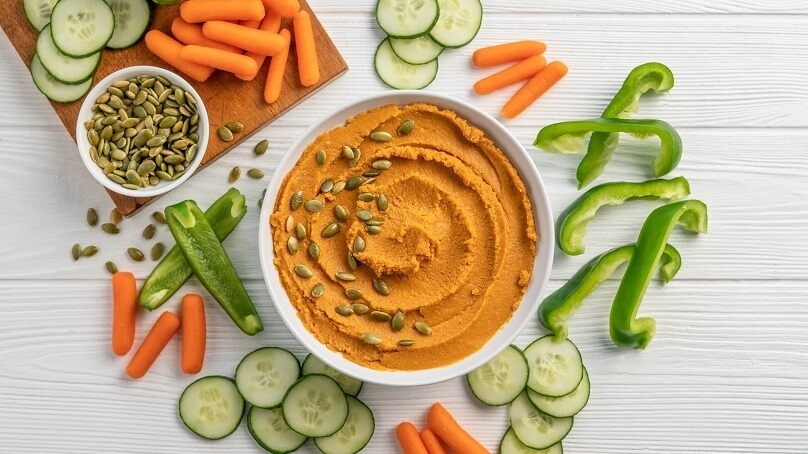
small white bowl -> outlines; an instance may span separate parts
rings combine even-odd
[[[129,197],[154,197],[168,192],[186,181],[200,166],[206,150],[209,138],[209,121],[205,106],[199,94],[188,82],[178,75],[163,68],[151,66],[133,66],[121,69],[110,74],[94,86],[86,96],[78,115],[76,127],[76,140],[80,157],[88,171],[99,183],[112,192]],[[97,98],[107,90],[115,81],[139,76],[143,74],[158,75],[163,77],[195,97],[199,119],[197,133],[199,137],[197,154],[187,167],[184,174],[175,180],[169,181],[161,181],[156,185],[137,190],[127,189],[108,179],[100,168],[92,161],[89,151],[90,145],[84,123],[94,115],[91,109]]]
[[[554,250],[554,233],[552,213],[546,191],[537,169],[524,148],[497,120],[469,104],[446,96],[423,92],[402,90],[368,97],[347,105],[310,126],[286,153],[268,185],[260,217],[259,238],[259,253],[263,275],[274,304],[285,324],[299,341],[316,356],[335,369],[361,380],[385,385],[408,386],[432,384],[461,376],[481,366],[511,344],[530,320],[535,320],[537,309],[550,274]],[[278,192],[284,177],[296,163],[307,146],[321,133],[345,124],[347,119],[357,114],[379,106],[394,104],[405,105],[416,102],[424,102],[452,110],[485,132],[503,151],[517,170],[525,185],[532,204],[537,229],[540,234],[531,280],[521,303],[508,322],[479,350],[456,363],[436,368],[411,371],[391,371],[371,369],[353,362],[322,344],[303,324],[280,281],[278,272],[273,262],[274,254],[269,218],[274,209]]]

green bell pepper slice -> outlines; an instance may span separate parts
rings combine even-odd
[[[260,318],[244,286],[226,252],[209,221],[195,202],[188,200],[165,208],[165,212],[169,228],[179,247],[197,278],[243,332],[250,335],[254,335],[263,330]]]
[[[167,253],[150,274],[141,289],[138,298],[139,305],[151,311],[158,308],[163,304],[192,276],[193,272],[178,245],[174,245]],[[222,241],[235,229],[247,212],[245,196],[236,189],[232,188],[215,201],[211,205],[205,213],[218,239]]]
[[[681,158],[682,150],[682,139],[671,125],[661,120],[646,120],[610,119],[599,118],[586,120],[562,122],[549,125],[540,130],[534,143],[535,146],[546,151],[566,154],[582,152],[585,136],[593,132],[613,133],[628,133],[639,136],[647,136],[654,135],[659,137],[661,141],[659,152],[652,166],[653,173],[655,177],[663,176],[673,170],[678,164]],[[610,159],[611,153],[596,156],[597,163],[592,164],[588,171],[600,174]],[[586,174],[584,180],[591,175]]]
[[[590,294],[604,281],[612,276],[617,268],[629,261],[635,250],[635,244],[629,244],[605,252],[593,258],[582,267],[561,287],[544,299],[539,308],[538,313],[539,322],[546,328],[553,333],[555,340],[560,341],[567,338],[568,332],[566,321],[582,304],[586,297]],[[678,272],[681,267],[681,254],[671,245],[666,243],[660,262],[660,275],[664,282],[670,282]]]
[[[611,118],[626,119],[637,110],[638,103],[642,95],[650,91],[662,93],[670,90],[674,84],[674,76],[671,70],[666,65],[655,62],[650,62],[638,66],[631,71],[620,88],[602,114],[601,118]],[[618,133],[594,132],[590,139],[587,153],[578,166],[577,172],[578,188],[583,188],[596,179],[602,172],[618,143],[619,137]]]
[[[708,224],[707,206],[699,200],[687,200],[668,204],[654,210],[645,221],[639,234],[634,253],[631,257],[612,304],[609,321],[611,338],[616,345],[645,349],[655,334],[655,319],[648,317],[636,318],[637,312],[650,281],[653,271],[659,262],[668,239],[674,227],[679,223],[686,230],[698,233],[706,233]]]
[[[677,177],[672,179],[658,179],[641,182],[615,182],[602,184],[589,189],[570,205],[559,215],[556,225],[556,238],[559,248],[569,255],[579,255],[585,252],[584,241],[587,224],[593,219],[600,208],[606,205],[620,205],[629,200],[643,198],[662,199],[672,201],[683,199],[691,194],[689,183],[684,177]]]

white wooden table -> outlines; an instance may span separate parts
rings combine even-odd
[[[643,100],[639,116],[664,119],[677,127],[686,143],[682,162],[672,175],[685,175],[710,210],[710,234],[697,237],[676,232],[671,240],[684,255],[684,268],[670,285],[652,284],[640,313],[657,318],[658,334],[646,351],[616,349],[609,340],[607,316],[619,280],[606,282],[571,321],[571,336],[581,348],[592,378],[592,399],[564,444],[567,453],[808,453],[808,185],[808,0],[597,1],[593,0],[488,1],[482,31],[471,46],[442,55],[439,77],[428,90],[455,95],[495,114],[513,90],[481,98],[471,95],[470,85],[486,72],[469,69],[472,49],[512,39],[537,39],[548,43],[547,57],[564,60],[571,68],[568,77],[518,120],[505,123],[531,153],[545,181],[556,214],[575,198],[574,170],[580,157],[543,154],[530,146],[538,128],[551,122],[598,116],[631,67],[655,59],[671,66],[677,85],[668,95]],[[129,262],[125,247],[145,244],[140,235],[152,209],[126,220],[115,238],[85,226],[84,211],[92,206],[105,216],[113,204],[77,160],[75,146],[30,78],[5,36],[0,41],[0,349],[0,452],[9,453],[261,452],[244,429],[221,442],[203,442],[183,428],[176,415],[176,398],[191,378],[178,371],[178,343],[173,342],[144,380],[124,378],[125,359],[114,357],[109,349],[110,283],[102,264],[110,258],[142,279],[154,264]],[[372,73],[372,55],[382,35],[373,22],[373,1],[311,0],[316,11],[350,65],[349,73],[161,200],[154,208],[191,197],[206,206],[226,189],[230,167],[259,167],[271,173],[292,141],[312,120],[361,95],[385,90]],[[243,178],[234,185],[247,195],[251,211],[225,244],[266,322],[267,330],[255,339],[241,335],[218,309],[209,310],[209,349],[204,374],[231,374],[237,361],[252,348],[269,344],[288,347],[302,357],[305,353],[278,319],[261,278],[256,248],[258,219],[256,202],[267,182]],[[394,426],[405,418],[422,425],[427,407],[440,399],[472,433],[494,451],[506,426],[505,411],[478,406],[459,379],[438,385],[404,390],[368,384],[360,396],[374,409],[378,429],[366,452],[395,453]],[[590,256],[634,239],[653,202],[634,202],[623,207],[603,210],[589,228],[586,257],[568,258],[557,252],[549,290],[555,290]],[[600,180],[648,178],[649,146],[628,140]],[[98,256],[73,263],[69,251],[73,242],[100,246]],[[270,153],[256,160],[251,147],[263,137],[271,140]],[[522,347],[541,332],[533,320],[517,342]],[[157,314],[145,314],[141,318],[138,341]],[[172,243],[164,226],[157,239]],[[186,290],[203,290],[194,282]]]

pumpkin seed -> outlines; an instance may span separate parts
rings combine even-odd
[[[321,283],[317,283],[312,287],[311,292],[312,297],[317,298],[321,297],[324,293],[324,285]]]
[[[233,167],[229,173],[228,177],[228,181],[229,183],[233,183],[235,182],[240,178],[241,174],[241,169],[238,167]]]
[[[392,140],[392,138],[391,134],[385,131],[375,131],[370,134],[370,138],[375,141],[380,142],[388,142]]]
[[[371,211],[367,210],[360,210],[356,212],[356,217],[362,221],[367,221],[373,218],[373,214]]]
[[[341,147],[342,155],[342,156],[349,161],[353,160],[355,156],[354,151],[351,147],[345,145]]]
[[[72,246],[71,251],[71,255],[74,261],[78,260],[80,258],[81,254],[81,246],[77,243]]]
[[[358,187],[362,185],[363,181],[362,177],[356,176],[352,176],[354,177],[349,178],[345,184],[345,189],[350,190],[354,190],[358,188]]]
[[[315,160],[318,166],[322,166],[325,164],[327,157],[326,150],[322,149],[317,152],[315,156]]]
[[[410,119],[409,119],[402,122],[397,129],[397,134],[400,136],[405,136],[411,133],[415,126],[415,121]]]
[[[379,234],[382,230],[380,226],[372,225],[367,225],[365,229],[365,230],[368,234],[375,235]]]
[[[118,268],[116,264],[115,263],[111,261],[107,261],[105,264],[105,268],[109,273],[114,275],[114,274],[118,272]]]
[[[287,248],[289,252],[289,253],[293,255],[297,253],[299,249],[299,243],[298,239],[294,236],[290,236],[288,240],[287,241]]]
[[[352,288],[348,288],[345,290],[345,294],[347,298],[352,300],[359,299],[363,296],[361,291],[358,289]]]
[[[111,223],[105,223],[101,225],[101,229],[106,233],[111,234],[118,234],[120,231],[118,227],[115,224]]]
[[[257,143],[254,149],[254,154],[257,156],[261,156],[265,154],[267,152],[269,144],[268,140],[264,139]]]
[[[309,255],[314,259],[317,260],[319,259],[321,251],[319,245],[315,242],[312,241],[309,245],[308,250]]]
[[[292,215],[289,215],[286,220],[285,224],[285,228],[286,232],[290,232],[294,229],[295,225],[294,219]]]
[[[295,273],[299,276],[307,279],[312,277],[313,276],[313,272],[306,265],[300,264],[298,264],[293,267]]]
[[[233,134],[231,130],[225,127],[219,127],[217,130],[217,134],[219,138],[223,141],[227,142],[231,142],[233,139]]]
[[[306,202],[305,201],[304,208],[308,211],[314,213],[319,212],[323,210],[325,206],[324,203],[319,200],[315,199],[313,199]]]
[[[235,121],[231,121],[225,124],[227,129],[234,133],[239,133],[243,131],[244,130],[244,126],[241,122]]]
[[[378,209],[383,212],[387,210],[389,206],[389,202],[387,196],[383,193],[381,193],[377,199],[377,201],[376,199]]]
[[[384,159],[380,159],[382,160],[377,160],[372,163],[371,166],[373,169],[380,170],[386,170],[390,168],[392,164],[392,162],[388,160]]]
[[[164,252],[165,247],[163,243],[159,242],[152,247],[150,253],[150,257],[152,261],[156,261],[160,259],[162,256]]]
[[[353,274],[348,272],[342,271],[341,272],[337,272],[335,275],[336,278],[343,281],[355,281],[357,277]]]
[[[353,244],[353,251],[357,253],[360,253],[364,251],[366,247],[366,243],[363,237],[357,235],[354,239]]]
[[[371,178],[373,177],[377,177],[382,173],[378,170],[367,170],[362,173],[362,176],[365,177]]]
[[[420,333],[424,335],[430,335],[432,332],[432,328],[427,324],[423,322],[415,322],[414,325],[415,329]]]
[[[335,310],[339,315],[346,316],[350,316],[354,314],[354,313],[350,306],[346,305],[340,305],[336,306]]]
[[[142,233],[143,237],[148,240],[152,239],[154,236],[156,232],[156,226],[153,224],[148,224],[144,229]]]
[[[320,186],[320,192],[322,193],[326,193],[330,192],[334,185],[334,184],[333,180],[329,178],[322,182]]]
[[[377,177],[371,177],[366,180],[361,184],[362,186],[367,185],[369,185],[376,181]]]
[[[410,339],[402,339],[398,341],[398,345],[406,347],[412,346],[414,343],[414,341]]]
[[[137,190],[141,188],[140,187],[142,186],[133,184],[127,183],[121,185],[122,188],[133,190]]]
[[[356,259],[351,251],[347,251],[347,262],[349,269],[353,270],[354,272],[358,267],[358,263]]]
[[[346,208],[344,206],[337,204],[334,208],[334,214],[337,219],[342,222],[343,222],[347,221],[348,217],[348,212]]]
[[[380,278],[372,278],[372,284],[373,288],[379,293],[387,297],[391,292],[389,285],[385,281]]]
[[[380,226],[382,225],[384,221],[382,219],[376,218],[374,218],[370,220],[365,222],[366,226]]]
[[[291,208],[293,211],[298,209],[303,203],[303,191],[296,191],[292,196],[290,202]]]
[[[363,334],[363,340],[367,343],[373,345],[377,345],[382,343],[382,339],[377,335],[376,334],[371,332],[368,332]]]
[[[339,182],[335,182],[330,192],[331,192],[332,195],[335,195],[341,192],[346,186],[346,182],[344,181],[337,181]]]
[[[96,210],[93,208],[88,208],[86,215],[86,222],[87,222],[89,226],[96,226],[98,221],[98,216]]]
[[[324,238],[328,238],[332,237],[337,234],[340,230],[340,226],[338,222],[334,222],[328,225],[322,230],[321,235]]]
[[[375,200],[375,195],[371,193],[365,192],[364,193],[360,193],[357,198],[361,201],[366,202],[371,202]]]
[[[139,174],[134,170],[127,170],[126,175],[125,175],[128,182],[133,185],[139,187],[141,183],[141,179]]]
[[[358,147],[353,149],[354,154],[354,158],[350,160],[349,161],[349,166],[352,167],[360,160],[361,156],[361,151]]]
[[[296,236],[300,241],[304,240],[307,236],[307,230],[305,226],[301,223],[298,223],[295,228]]]
[[[382,311],[373,311],[369,314],[374,320],[379,321],[386,322],[391,320],[391,316],[387,313]]]
[[[405,316],[403,312],[397,311],[392,318],[391,323],[391,329],[394,331],[399,331],[404,328],[405,322]]]
[[[136,248],[131,247],[127,249],[127,255],[133,260],[139,262],[145,260],[145,257],[142,251]]]
[[[247,171],[248,176],[254,179],[259,179],[263,178],[266,174],[261,170],[256,168],[252,168]]]
[[[356,303],[351,305],[351,309],[353,310],[355,314],[360,315],[367,314],[370,310],[370,308],[366,305],[362,303]]]

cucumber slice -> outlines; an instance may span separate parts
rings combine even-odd
[[[525,393],[523,393],[509,405],[508,414],[510,423],[516,437],[527,447],[538,450],[547,449],[558,443],[568,434],[572,427],[573,417],[557,418],[544,414],[533,405]]]
[[[345,395],[336,381],[325,375],[314,374],[305,376],[296,382],[288,391],[283,401],[282,406],[284,419],[291,429],[307,437],[325,437],[336,433],[344,424],[348,416],[348,403]]]
[[[254,406],[262,408],[273,408],[279,406],[282,402],[285,394],[300,376],[300,367],[297,359],[292,353],[282,348],[266,347],[254,351],[246,355],[236,368],[235,379],[238,390],[247,402]]]
[[[115,26],[115,22],[112,10],[104,0],[61,0],[54,6],[51,16],[51,31],[54,43],[60,51],[69,56],[76,58],[86,57],[103,49],[112,36]]]
[[[302,375],[318,374],[322,374],[330,377],[336,381],[345,393],[351,396],[357,396],[360,392],[364,382],[344,374],[329,366],[310,353],[305,359],[302,366]]]
[[[467,375],[467,382],[472,393],[485,405],[494,406],[504,405],[513,401],[525,388],[528,378],[528,366],[527,361],[521,351],[517,347],[510,345],[504,351],[482,366]]]
[[[500,444],[500,454],[563,454],[563,448],[561,442],[558,443],[546,449],[537,450],[525,446],[516,436],[512,428],[509,428],[503,437]]]
[[[121,49],[133,46],[141,39],[147,30],[151,21],[151,11],[148,0],[104,0],[111,6],[115,21],[115,26],[112,36],[105,46],[114,49]]]
[[[101,59],[101,53],[98,52],[87,57],[76,59],[65,55],[54,45],[50,29],[50,25],[46,25],[40,33],[37,39],[36,52],[41,63],[50,74],[57,80],[65,84],[79,84],[87,80],[92,77],[97,69]]]
[[[257,443],[266,450],[274,454],[283,454],[292,452],[298,449],[308,439],[289,428],[283,418],[283,414],[281,408],[268,409],[264,409],[256,407],[251,407],[248,413],[247,419],[248,423],[248,430]]]
[[[438,70],[438,63],[437,59],[422,65],[412,65],[400,59],[393,51],[388,39],[384,39],[377,49],[374,62],[375,71],[382,82],[391,87],[397,89],[420,89],[429,85],[436,77]]]
[[[235,431],[242,419],[245,407],[244,400],[237,390],[235,383],[231,378],[222,376],[208,376],[199,379],[190,384],[183,392],[179,400],[179,415],[183,423],[193,432],[203,438],[214,440],[224,438]]]
[[[34,83],[40,92],[49,99],[56,102],[67,103],[77,100],[86,94],[90,89],[92,85],[92,79],[88,79],[82,83],[74,85],[65,84],[55,79],[43,66],[37,54],[34,54],[31,63],[30,70]]]
[[[544,413],[559,418],[573,416],[580,412],[586,405],[589,399],[590,393],[590,383],[587,371],[585,368],[583,378],[575,390],[568,394],[560,397],[549,397],[538,394],[529,389],[527,391],[528,397],[537,408]]]
[[[26,17],[29,22],[37,31],[41,31],[50,21],[51,13],[54,6],[58,0],[23,0],[23,6]]]
[[[574,391],[583,378],[583,363],[580,353],[575,345],[567,339],[560,341],[556,341],[549,335],[536,340],[525,349],[524,353],[529,365],[529,374],[527,387],[539,394],[552,397],[559,397]]]
[[[481,26],[483,11],[482,3],[478,0],[438,0],[440,12],[437,22],[429,33],[430,37],[443,47],[454,48],[462,47],[472,41],[478,32]]]
[[[393,52],[402,60],[410,64],[416,65],[425,64],[434,60],[442,53],[445,48],[426,35],[409,39],[393,38],[389,39]]]
[[[376,7],[376,20],[382,30],[389,36],[401,38],[411,38],[425,34],[432,29],[439,17],[439,6],[437,0],[378,0]]]
[[[318,449],[325,454],[355,454],[362,450],[368,443],[374,434],[375,428],[375,420],[372,412],[364,403],[352,396],[347,396],[348,406],[348,417],[342,428],[332,435],[327,437],[315,438],[314,442]]]

